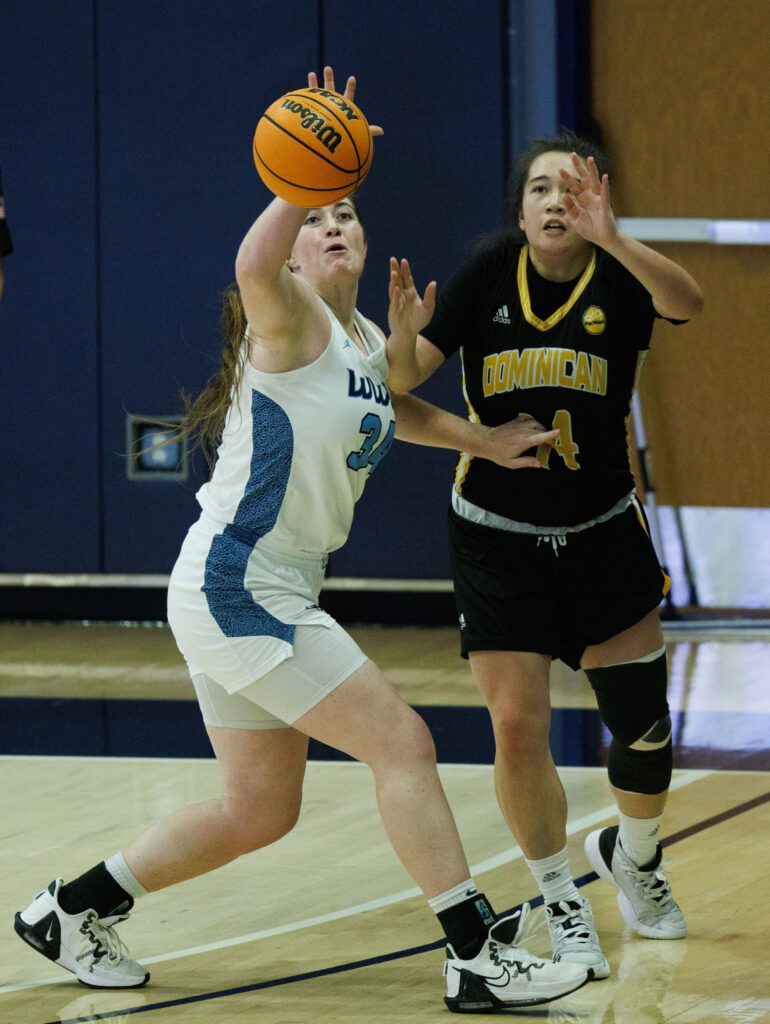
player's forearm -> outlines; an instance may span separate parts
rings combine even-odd
[[[481,456],[485,450],[484,439],[489,433],[489,429],[479,424],[472,423],[454,414],[430,404],[410,394],[393,394],[392,398],[396,417],[396,437],[411,443],[447,449]]]
[[[694,278],[681,266],[637,240],[620,231],[611,245],[606,246],[606,250],[633,274],[650,294],[658,312],[673,319],[689,319],[702,311],[704,302],[703,293]]]
[[[386,343],[386,349],[389,367],[388,374],[388,385],[391,391],[402,392],[410,391],[420,383],[416,349],[416,335],[391,332]]]
[[[408,392],[425,382],[439,367],[444,361],[444,354],[422,335],[417,335],[416,340],[412,342],[413,336],[405,335],[398,338],[392,333],[387,342],[387,351],[389,367],[388,386],[391,392]]]
[[[279,199],[274,199],[251,226],[241,243],[236,260],[236,277],[240,284],[244,280],[277,278],[290,256],[299,231],[307,215],[307,210]]]

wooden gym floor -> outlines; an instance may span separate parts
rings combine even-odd
[[[388,845],[378,819],[368,770],[317,748],[308,769],[303,814],[294,832],[274,845],[206,876],[143,899],[119,931],[133,954],[151,968],[152,980],[144,990],[101,992],[89,989],[21,943],[12,930],[12,915],[55,876],[70,877],[117,849],[147,823],[181,805],[217,794],[217,774],[181,662],[166,626],[0,623],[0,777],[3,841],[0,1021],[15,1024],[92,1021],[205,1024],[409,1024],[449,1019],[443,1004],[442,955],[435,920]],[[767,841],[770,818],[770,624],[756,621],[725,624],[666,623],[677,767],[665,820],[667,872],[689,922],[687,940],[658,943],[632,936],[622,922],[611,887],[595,878],[583,856],[582,841],[589,830],[614,819],[603,764],[607,744],[585,678],[555,665],[552,683],[554,714],[552,743],[570,801],[569,840],[577,883],[591,899],[613,976],[546,1006],[507,1015],[519,1021],[584,1022],[588,1024],[743,1024],[770,1020]],[[502,821],[493,796],[490,728],[451,629],[362,628],[351,631],[428,721],[437,739],[442,775],[476,877],[499,913],[536,896],[534,884]],[[547,953],[545,931],[528,943],[533,952]]]

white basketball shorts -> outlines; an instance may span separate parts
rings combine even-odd
[[[223,525],[203,516],[189,530],[170,578],[168,597],[168,619],[180,651],[185,658],[207,724],[237,728],[278,728],[292,724],[368,660],[358,645],[318,604],[327,558],[295,556],[261,549],[239,549],[237,538],[229,537]]]

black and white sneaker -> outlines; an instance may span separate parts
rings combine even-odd
[[[555,962],[534,956],[517,943],[524,937],[529,905],[524,903],[519,911],[501,918],[490,928],[487,941],[477,956],[469,960],[460,959],[449,944],[443,973],[447,983],[446,1005],[453,1012],[481,1013],[545,1003],[576,990],[590,979],[585,967],[576,964]]]
[[[127,918],[128,914],[118,910],[110,917],[99,919],[95,909],[72,915],[65,913],[59,905],[58,895],[63,883],[63,879],[55,879],[48,888],[38,894],[26,910],[15,915],[14,927],[18,935],[27,943],[43,955],[76,975],[83,984],[97,988],[132,988],[144,985],[151,977],[143,966],[127,957],[127,950],[114,930],[113,925]]]
[[[629,926],[642,936],[655,939],[683,939],[686,935],[686,922],[681,910],[673,898],[668,880],[660,869],[662,850],[658,843],[656,855],[648,865],[638,867],[624,851],[618,837],[618,827],[614,826],[592,832],[585,839],[585,851],[587,858],[598,875],[618,888],[618,904],[624,919]]]

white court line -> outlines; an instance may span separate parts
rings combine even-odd
[[[150,965],[244,944],[354,916],[397,903],[422,895],[421,889],[415,887],[374,900],[350,906],[340,910],[211,943],[183,949],[140,960],[143,965]],[[523,854],[518,846],[514,845],[509,849],[471,866],[471,876],[481,875],[493,869],[521,858]],[[614,803],[568,823],[567,834],[571,835],[614,816],[617,810]],[[0,995],[8,993],[71,981],[73,976],[66,974],[36,981],[0,986]],[[671,783],[670,790],[676,790],[714,774],[711,770],[689,770],[676,773]]]

